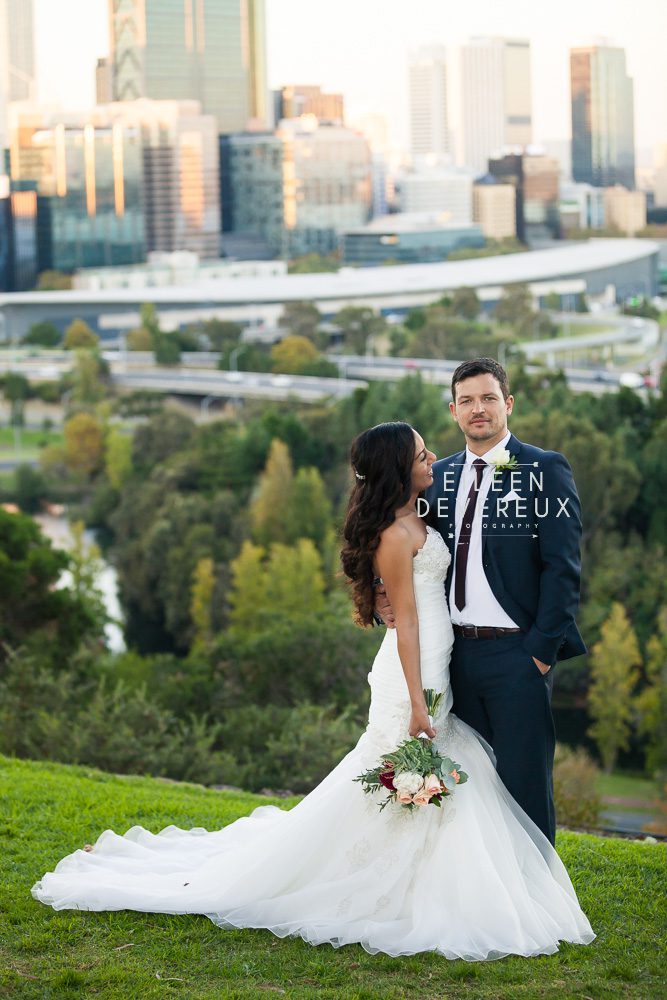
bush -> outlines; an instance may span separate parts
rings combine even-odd
[[[557,819],[560,825],[571,827],[589,826],[596,827],[599,822],[601,807],[601,800],[596,788],[596,780],[600,770],[588,753],[582,748],[573,749],[559,743],[556,748],[554,767],[554,792]]]
[[[259,791],[265,788],[303,793],[310,791],[335,767],[361,736],[361,726],[353,719],[350,708],[337,715],[336,708],[303,702],[292,708],[251,705],[228,711],[220,727],[220,744],[226,756],[235,758],[231,784],[252,791]]]

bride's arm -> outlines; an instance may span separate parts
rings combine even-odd
[[[401,525],[396,523],[383,533],[376,555],[378,567],[395,616],[397,636],[397,646],[409,693],[412,710],[409,732],[412,737],[424,732],[431,738],[436,734],[430,724],[424,697],[420,666],[419,625],[413,585],[413,541],[408,531]]]

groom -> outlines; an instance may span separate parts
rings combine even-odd
[[[551,702],[554,663],[587,652],[574,618],[579,602],[581,514],[580,505],[570,466],[563,456],[521,442],[508,431],[507,421],[514,404],[504,368],[492,359],[480,358],[459,364],[452,377],[451,413],[466,438],[466,449],[433,464],[433,484],[427,491],[427,522],[439,531],[453,556],[446,584],[455,638],[450,668],[454,712],[490,743],[496,755],[498,773],[509,792],[553,844],[555,839],[555,814],[553,798],[553,762],[555,739]],[[375,607],[390,627],[394,619],[386,599],[379,596]]]

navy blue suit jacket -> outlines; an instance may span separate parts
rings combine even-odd
[[[570,466],[562,454],[544,450],[521,442],[512,434],[506,448],[518,463],[514,470],[497,470],[484,506],[482,528],[482,556],[483,568],[492,591],[501,606],[526,634],[524,644],[528,652],[542,662],[553,664],[558,659],[565,659],[587,652],[575,620],[579,602],[580,570],[581,507]],[[449,596],[454,561],[456,496],[465,458],[465,450],[433,463],[434,482],[424,494],[429,507],[425,520],[440,532],[451,552],[452,561],[446,583]]]

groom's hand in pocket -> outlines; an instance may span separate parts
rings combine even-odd
[[[543,662],[539,660],[533,656],[533,660],[539,671],[544,675],[551,669],[551,665]]]
[[[387,628],[395,628],[395,617],[390,603],[387,597],[385,588],[383,583],[380,581],[375,584],[374,589],[375,593],[374,608],[375,613],[382,619]]]

